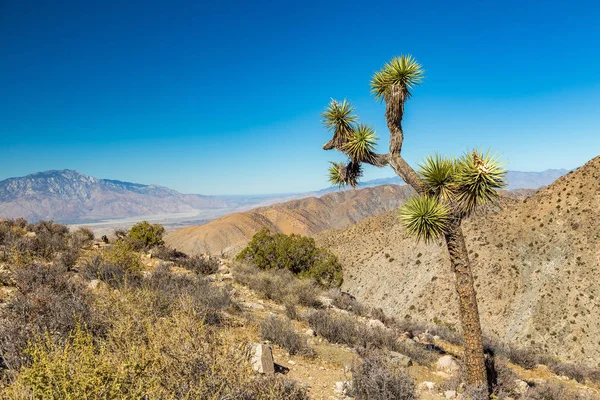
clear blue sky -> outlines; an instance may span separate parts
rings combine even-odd
[[[384,151],[388,143],[382,108],[368,93],[372,73],[393,56],[410,52],[425,66],[427,78],[407,105],[405,157],[415,163],[431,152],[460,153],[469,147],[490,147],[501,153],[512,170],[538,170],[577,167],[600,153],[600,9],[596,1],[423,1],[419,2],[255,1],[224,2],[186,1],[68,1],[0,0],[0,179],[51,169],[74,169],[98,177],[164,185],[183,192],[211,194],[242,194],[302,191],[326,187],[327,161],[341,159],[340,155],[320,150],[329,135],[321,126],[319,114],[331,97],[351,99],[355,104],[363,121],[376,125]],[[393,176],[391,169],[367,168],[365,179]]]

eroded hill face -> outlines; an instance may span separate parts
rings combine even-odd
[[[206,253],[211,254],[236,254],[247,244],[255,233],[265,227],[274,232],[289,234],[313,235],[326,229],[340,229],[355,223],[368,216],[378,215],[397,208],[414,192],[406,186],[385,185],[361,190],[351,190],[332,193],[318,198],[312,197],[255,209],[251,211],[229,215],[200,226],[195,226],[181,229],[168,235],[165,240],[168,245],[190,254]]]
[[[475,217],[463,224],[474,271],[484,332],[516,344],[540,346],[563,359],[597,367],[600,352],[600,156],[529,198],[508,203],[500,212],[486,216]],[[344,289],[371,305],[377,305],[398,318],[409,318],[455,324],[459,328],[453,276],[444,244],[425,245],[407,237],[394,212],[367,219],[344,230],[325,231],[316,236],[318,244],[328,247],[339,257],[345,268]]]

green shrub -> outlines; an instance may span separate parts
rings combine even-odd
[[[127,235],[131,241],[135,243],[137,248],[149,248],[157,246],[161,246],[164,244],[163,237],[165,230],[163,226],[159,224],[151,224],[146,221],[144,221],[134,225],[129,231]]]
[[[314,239],[295,234],[287,235],[279,233],[271,234],[268,229],[264,228],[255,234],[249,244],[236,258],[240,261],[245,261],[265,270],[278,269],[288,270],[300,277],[310,277],[323,286],[340,286],[342,282],[342,272],[341,265],[333,254],[316,246]]]
[[[115,244],[107,248],[103,253],[103,259],[107,262],[122,267],[129,272],[137,272],[142,271],[144,267],[141,261],[139,254],[134,251],[132,244],[124,240],[118,240]]]

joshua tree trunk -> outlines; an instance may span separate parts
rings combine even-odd
[[[487,385],[487,377],[480,322],[475,287],[466,245],[459,220],[451,224],[445,238],[455,278],[455,285],[459,301],[459,308],[464,340],[464,360],[466,368],[467,382],[472,385],[483,386]]]
[[[456,217],[445,237],[453,272],[456,279],[456,290],[458,295],[460,315],[464,340],[464,359],[468,385],[487,386],[487,380],[481,330],[476,295],[472,273],[464,238],[460,224],[460,215]],[[401,156],[401,151],[403,140],[402,121],[406,96],[405,92],[399,86],[393,85],[385,96],[386,108],[386,120],[390,135],[390,149],[388,162],[400,177],[420,194],[425,194],[427,190],[425,185],[415,171]]]

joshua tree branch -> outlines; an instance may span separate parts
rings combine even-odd
[[[364,163],[372,165],[376,167],[383,167],[389,165],[389,154],[373,154],[370,160],[361,161]],[[342,146],[334,144],[334,138],[323,145],[323,150],[329,150],[336,149],[344,153]]]
[[[389,163],[397,174],[408,184],[414,188],[420,194],[425,194],[427,191],[427,187],[414,170],[401,156],[401,151],[404,137],[401,123],[404,111],[404,103],[406,99],[406,94],[399,85],[392,85],[389,89],[385,96],[386,108],[385,116],[390,134],[390,142]]]

